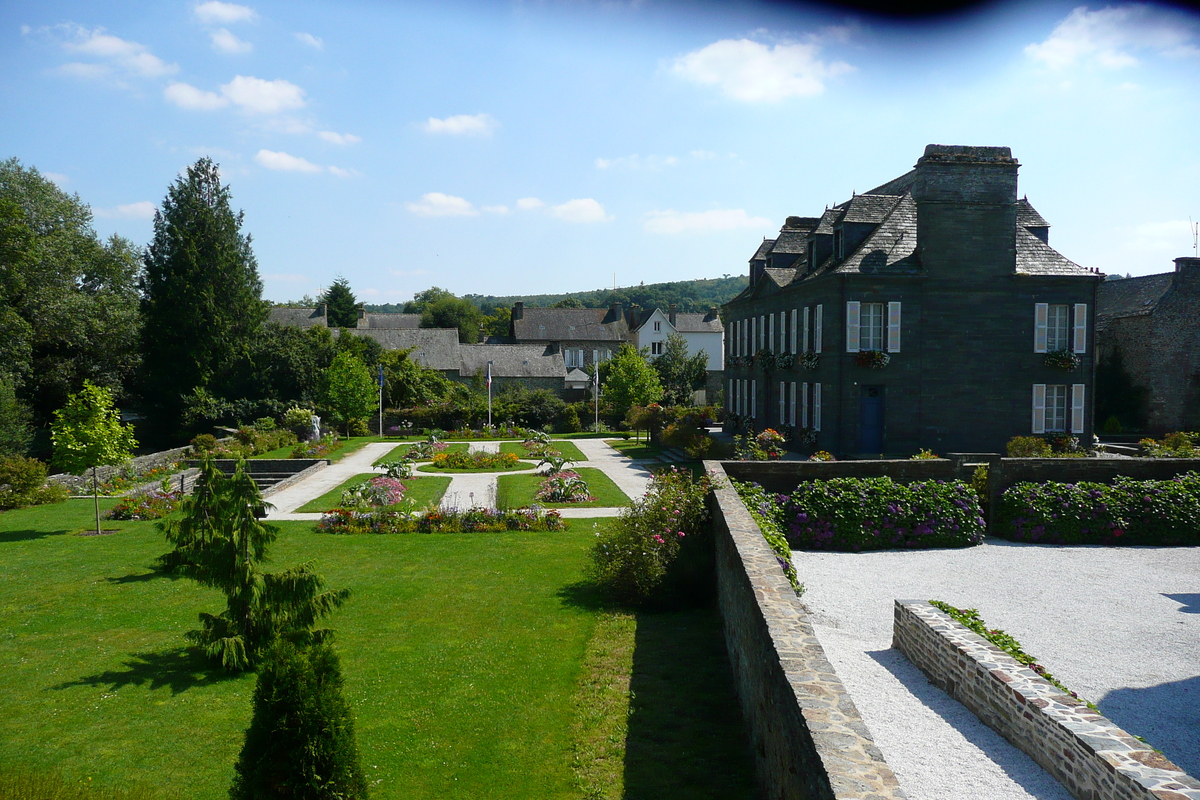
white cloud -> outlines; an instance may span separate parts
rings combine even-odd
[[[180,82],[171,84],[164,89],[164,95],[168,101],[182,108],[193,110],[214,110],[228,105],[229,99],[215,93],[202,90],[185,83]]]
[[[543,201],[535,197],[525,197],[517,200],[516,205],[519,210],[532,210],[540,208],[545,205]]]
[[[294,34],[296,39],[302,43],[308,46],[319,50],[323,49],[323,40],[309,33],[303,32],[298,32]]]
[[[472,135],[489,136],[498,126],[498,122],[487,113],[481,113],[476,115],[459,115],[448,117],[444,119],[429,118],[423,126],[428,133],[454,135]]]
[[[61,43],[63,48],[70,53],[90,56],[105,61],[109,67],[118,69],[132,77],[159,77],[177,72],[178,65],[169,64],[151,53],[145,45],[108,34],[103,28],[90,29],[71,23],[53,27],[39,30],[51,35],[60,32],[66,32],[70,39]],[[100,64],[72,64],[60,68],[60,72],[77,77],[103,77],[108,71]]]
[[[714,152],[700,149],[690,151],[689,155],[694,159],[699,160],[711,160],[717,158],[718,154]]]
[[[222,2],[218,0],[210,0],[194,7],[194,14],[199,21],[205,24],[230,24],[240,22],[252,22],[258,18],[257,12],[246,6]]]
[[[1133,51],[1146,51],[1169,56],[1200,56],[1197,42],[1200,37],[1200,26],[1194,18],[1180,12],[1163,7],[1141,4],[1125,4],[1092,11],[1085,6],[1079,6],[1060,22],[1045,41],[1029,45],[1024,49],[1027,56],[1052,68],[1069,67],[1077,62],[1092,61],[1108,68],[1126,67],[1139,63]]]
[[[603,206],[597,201],[591,198],[569,200],[562,204],[551,207],[548,211],[552,216],[568,222],[579,223],[594,223],[611,221],[613,217],[607,215]]]
[[[637,154],[612,159],[596,158],[595,165],[597,169],[624,168],[634,170],[644,169],[655,170],[676,165],[680,162],[675,156],[660,156],[652,155],[644,157]]]
[[[107,218],[130,219],[153,219],[156,209],[155,203],[148,201],[143,201],[130,204],[119,205],[111,209],[95,208],[95,214],[100,217]]]
[[[852,66],[842,61],[826,62],[818,58],[820,47],[815,43],[782,43],[771,46],[747,39],[725,39],[675,59],[671,69],[675,75],[696,83],[716,86],[727,96],[747,102],[778,101],[788,97],[810,97],[824,92],[824,81],[853,70]]]
[[[66,77],[90,80],[100,79],[111,75],[112,70],[108,65],[90,63],[74,62],[68,62],[56,68],[53,73]]]
[[[238,106],[250,112],[269,114],[303,107],[306,103],[304,89],[283,79],[269,81],[253,77],[237,75],[231,82],[220,87],[222,93]]]
[[[218,51],[230,54],[238,54],[251,52],[254,45],[239,38],[227,29],[222,28],[210,33],[213,47]]]
[[[320,131],[316,134],[323,140],[334,144],[343,145],[355,144],[361,141],[361,137],[351,134],[342,134],[332,131]]]
[[[505,205],[493,205],[491,206],[483,206],[482,210],[488,213],[492,213],[502,215],[509,213],[509,208]]]
[[[774,223],[769,219],[762,217],[751,217],[744,209],[717,209],[701,212],[678,212],[673,210],[653,211],[648,214],[643,226],[647,232],[663,234],[676,234],[692,231],[724,231],[746,229],[773,229]]]
[[[476,216],[478,212],[471,203],[463,198],[436,192],[423,194],[420,201],[415,203],[409,202],[404,205],[411,212],[420,216],[432,217],[453,216]]]
[[[350,169],[345,169],[334,166],[326,167],[330,173],[341,178],[346,178],[357,177],[361,174],[358,171]]]
[[[65,186],[71,182],[68,176],[64,174],[53,172],[41,172],[42,176],[50,180],[60,187]]]
[[[262,149],[255,155],[255,161],[262,166],[269,169],[284,171],[317,172],[322,171],[322,167],[312,163],[303,158],[291,155],[284,152],[278,152]]]

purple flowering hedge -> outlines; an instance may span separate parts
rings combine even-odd
[[[969,485],[962,481],[928,481],[900,484],[887,477],[869,478],[838,478],[802,483],[790,497],[781,496],[781,521],[790,545],[795,549],[849,551],[965,547],[982,543],[985,525],[978,497]]]
[[[996,533],[1009,540],[1053,544],[1156,545],[1200,545],[1200,473],[1189,472],[1168,480],[1140,480],[1118,477],[1110,484],[1086,482],[1074,483],[1017,483],[1004,492],[997,510]]]

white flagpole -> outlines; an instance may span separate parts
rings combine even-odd
[[[384,375],[382,361],[378,366],[378,398],[379,402],[378,419],[378,432],[381,439],[385,433],[382,427],[383,398],[382,394],[384,383]]]
[[[599,400],[600,388],[599,363],[595,363],[594,368],[595,372],[593,377],[594,389],[594,397],[595,421],[594,430],[599,433],[598,400]]]
[[[488,395],[488,427],[492,427],[492,368],[493,362],[489,361],[487,365],[487,376],[486,380]]]

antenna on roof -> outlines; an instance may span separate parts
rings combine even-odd
[[[1193,222],[1189,215],[1189,224],[1191,228],[1191,232],[1193,237],[1193,243],[1194,255],[1200,256],[1200,223]]]

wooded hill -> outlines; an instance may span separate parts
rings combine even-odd
[[[583,308],[604,308],[617,301],[627,307],[634,304],[646,308],[659,307],[665,309],[674,302],[682,312],[701,312],[729,301],[747,286],[748,280],[746,274],[722,278],[669,282],[571,293],[503,296],[468,294],[463,296],[489,315],[496,308],[510,308],[517,301],[523,301],[527,307],[548,307],[563,301],[577,301]],[[365,305],[368,312],[385,313],[402,311],[404,304]]]

